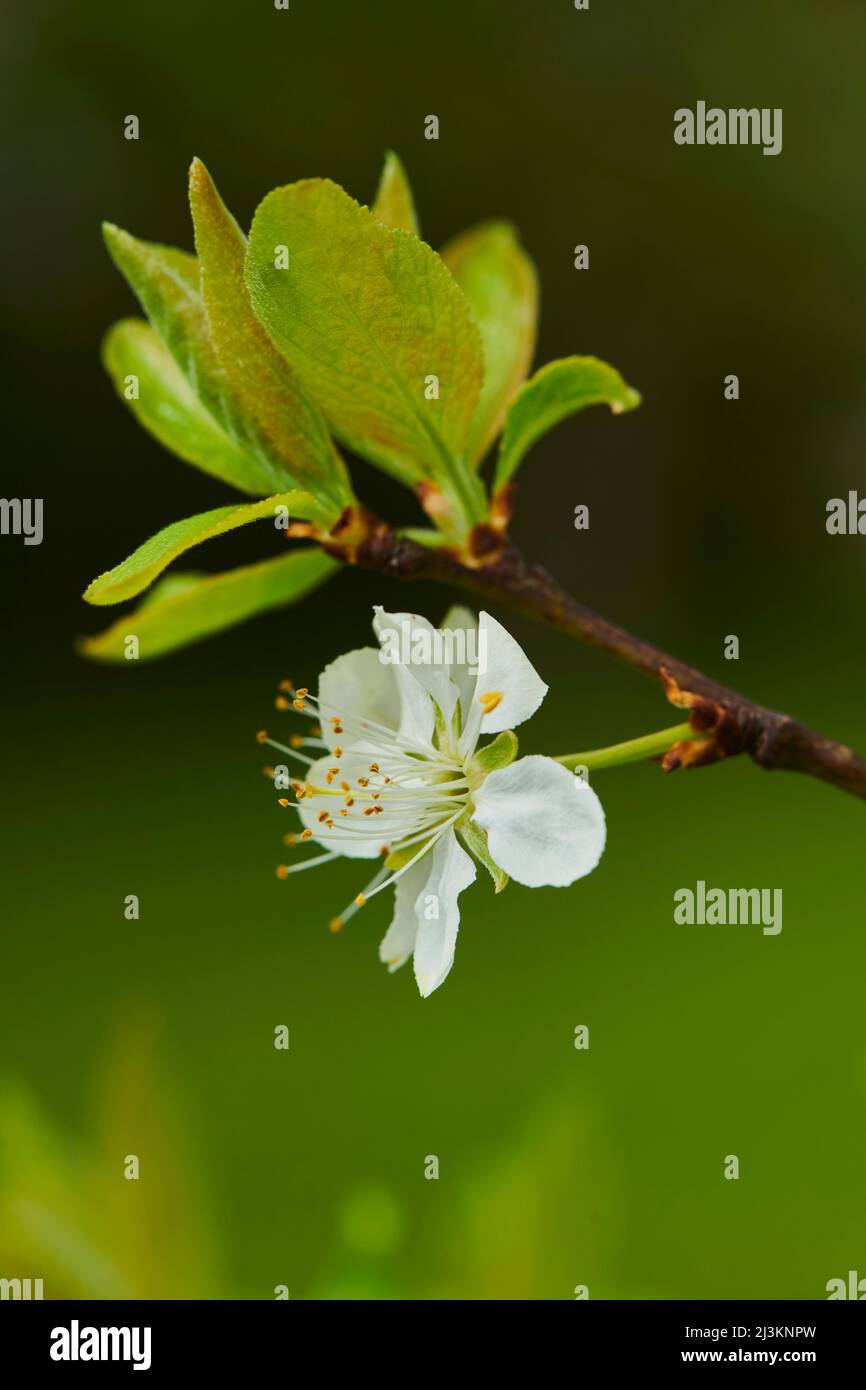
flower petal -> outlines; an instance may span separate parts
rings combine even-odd
[[[461,652],[466,659],[462,661],[452,660],[449,670],[450,678],[457,688],[461,707],[461,727],[465,729],[475,693],[477,668],[474,663],[478,652],[477,643],[478,619],[470,609],[461,605],[453,605],[444,616],[441,626],[442,632],[465,633],[463,643],[454,645],[453,656]]]
[[[541,704],[548,690],[517,642],[489,613],[482,611],[479,618],[479,670],[476,685],[476,698],[484,708],[485,696],[499,695],[499,699],[490,712],[483,714],[480,730],[482,734],[496,733],[513,728],[532,716]]]
[[[428,879],[417,896],[415,906],[418,930],[414,953],[414,971],[421,995],[426,998],[443,982],[452,967],[460,918],[458,895],[476,879],[476,868],[473,860],[460,846],[452,829],[440,838],[432,852],[432,861]],[[436,916],[428,917],[435,910]]]
[[[438,706],[449,729],[459,691],[450,678],[450,668],[440,634],[427,619],[407,612],[390,613],[376,606],[373,627],[383,646],[382,656],[390,653],[393,669],[405,671]]]
[[[565,886],[588,874],[598,863],[605,845],[606,831],[604,813],[596,793],[561,764],[541,756],[527,756],[488,776],[476,794],[474,820],[486,830],[492,859],[516,881],[528,887]]]
[[[392,973],[405,963],[414,950],[418,929],[418,918],[415,908],[416,900],[425,888],[430,875],[432,860],[432,852],[407,871],[396,883],[394,913],[391,923],[379,947],[379,957]]]
[[[363,740],[363,734],[347,727],[342,734],[334,734],[331,724],[331,715],[351,715],[360,720],[370,720],[395,731],[400,725],[400,696],[393,668],[381,661],[381,652],[375,648],[361,648],[340,656],[326,667],[320,676],[318,690],[323,738],[330,748],[339,745],[346,747]],[[368,742],[375,742],[376,734],[372,729]]]

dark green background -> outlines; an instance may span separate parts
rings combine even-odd
[[[6,6],[3,65],[5,174],[3,495],[45,497],[44,545],[4,538],[2,1058],[10,1086],[0,1138],[0,1275],[45,1276],[47,1294],[71,1291],[269,1297],[278,1282],[300,1296],[568,1298],[584,1282],[593,1297],[823,1297],[827,1279],[866,1267],[863,806],[804,777],[763,774],[744,761],[666,779],[651,765],[597,774],[610,840],[600,869],[573,889],[466,893],[455,969],[442,990],[422,1002],[407,970],[389,979],[375,956],[388,913],[380,900],[335,939],[325,925],[359,886],[351,866],[281,884],[273,877],[283,831],[253,738],[283,674],[308,684],[335,653],[366,642],[372,603],[408,604],[436,618],[450,595],[343,574],[299,609],[265,618],[151,667],[96,669],[74,656],[73,637],[107,618],[78,600],[86,583],[172,519],[232,500],[227,490],[165,454],[121,407],[98,363],[102,331],[134,307],[98,236],[103,216],[144,237],[190,247],[184,176],[194,153],[205,159],[241,222],[275,184],[324,173],[369,201],[386,147],[403,155],[431,244],[491,214],[513,219],[539,268],[544,293],[539,361],[578,351],[609,359],[645,397],[635,415],[586,414],[539,445],[523,468],[515,538],[583,600],[753,696],[864,748],[864,539],[826,536],[825,501],[866,484],[863,6],[850,0],[619,3],[599,0],[578,14],[569,0],[291,1],[117,4]],[[510,623],[552,691],[521,739],[524,751],[562,752],[614,742],[676,721],[653,683],[525,622]],[[784,889],[784,930],[674,926],[672,893],[696,882]],[[784,149],[675,147],[672,112],[696,103],[784,108]],[[200,567],[225,568],[275,543],[254,529],[198,552]],[[416,519],[409,495],[358,465],[361,494],[395,519]],[[121,1179],[127,1152],[143,1161],[138,1185]],[[590,245],[591,271],[573,271],[574,243]],[[722,660],[725,634],[741,636],[739,664]],[[141,895],[141,921],[123,921],[125,894]],[[575,503],[590,505],[591,531],[573,531]],[[141,141],[123,140],[125,114],[140,116]],[[740,1156],[740,1182],[723,1180],[724,1155]],[[271,1046],[277,1023],[292,1029],[288,1054]],[[721,396],[727,372],[741,378],[739,403]],[[590,1051],[573,1050],[575,1024],[590,1025]],[[442,121],[438,144],[422,138],[428,112]],[[441,1180],[423,1180],[424,1155],[437,1154]],[[95,1100],[105,1070],[116,1073],[108,1101]]]

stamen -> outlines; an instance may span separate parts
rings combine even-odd
[[[500,704],[503,697],[502,692],[496,691],[489,691],[479,695],[479,700],[485,715],[490,713]]]

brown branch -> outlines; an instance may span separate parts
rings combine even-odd
[[[525,614],[623,660],[635,668],[662,681],[668,700],[690,710],[690,724],[706,734],[706,742],[677,746],[664,762],[668,771],[681,764],[707,762],[744,752],[766,770],[795,770],[815,777],[866,799],[866,761],[849,748],[820,735],[790,717],[757,704],[607,620],[564,592],[543,567],[529,564],[515,547],[498,542],[488,562],[465,563],[450,551],[429,548],[395,535],[387,526],[378,522],[354,556],[357,564],[404,580],[425,579],[453,585]]]

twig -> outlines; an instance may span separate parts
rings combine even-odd
[[[706,735],[706,739],[673,746],[663,764],[668,771],[682,765],[698,765],[745,752],[765,770],[794,770],[817,778],[866,799],[866,761],[846,746],[823,737],[787,715],[763,707],[604,618],[564,592],[543,567],[529,564],[514,546],[498,542],[486,561],[483,555],[470,564],[444,548],[429,548],[396,534],[379,522],[354,556],[357,564],[404,580],[423,579],[450,584],[520,612],[613,655],[660,681],[670,702],[690,711],[690,726]]]

